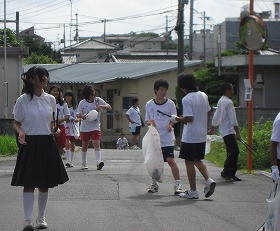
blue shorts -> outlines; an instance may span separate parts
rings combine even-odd
[[[204,159],[205,155],[205,150],[206,142],[200,143],[186,143],[182,142],[180,149],[180,153],[179,158],[184,159],[189,161],[200,160]]]
[[[140,134],[141,128],[141,126],[138,126],[134,127],[130,127],[130,130],[133,135],[137,135]]]
[[[162,149],[163,159],[164,157],[164,162],[167,162],[167,158],[174,158],[174,146],[166,146],[168,147],[164,147],[160,148]]]

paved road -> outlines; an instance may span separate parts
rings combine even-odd
[[[105,167],[100,171],[96,170],[93,150],[89,151],[89,169],[85,171],[80,170],[80,157],[78,153],[74,157],[74,168],[67,169],[70,180],[65,184],[50,190],[47,212],[47,219],[49,226],[48,231],[172,231],[176,230],[195,231],[257,231],[264,222],[267,210],[266,199],[272,186],[270,178],[260,174],[237,173],[243,181],[230,183],[223,181],[220,177],[221,169],[212,164],[207,162],[210,175],[217,183],[216,190],[212,197],[206,199],[203,194],[204,185],[202,177],[198,173],[198,188],[201,198],[197,200],[190,200],[173,196],[173,181],[170,169],[166,164],[164,181],[160,186],[159,192],[155,194],[147,194],[147,188],[151,182],[143,164],[142,150],[102,150]],[[13,231],[22,230],[23,219],[22,198],[22,188],[9,186],[15,162],[13,158],[0,161],[0,231]],[[184,163],[181,159],[176,159],[181,172],[183,188],[188,188]],[[35,201],[34,212],[34,220],[37,213],[37,201]]]

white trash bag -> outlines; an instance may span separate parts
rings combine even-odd
[[[211,138],[208,134],[207,136],[205,150],[205,155],[209,153],[210,152],[211,144],[212,139]]]
[[[79,139],[80,135],[79,126],[79,122],[77,122],[71,121],[73,132],[74,137],[75,139]]]
[[[149,126],[147,132],[143,138],[142,143],[142,150],[144,158],[144,164],[147,169],[149,174],[153,178],[158,182],[162,183],[162,181],[164,170],[164,162],[161,147],[160,137],[158,132],[154,126]]]
[[[273,188],[271,193],[269,199],[266,200],[268,205],[268,207],[267,218],[264,226],[264,230],[267,231],[279,231],[280,229],[280,179],[279,179],[275,182],[274,183]]]

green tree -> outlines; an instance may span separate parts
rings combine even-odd
[[[51,44],[52,43],[42,43],[38,40],[29,36],[28,36],[24,38],[24,45],[28,47],[29,47],[29,52],[31,55],[24,61],[27,65],[32,63],[36,64],[38,63],[42,64],[51,63],[61,63],[62,61],[60,52],[58,52],[52,49]]]
[[[24,59],[24,64],[56,64],[57,62],[50,57],[46,55],[39,55],[35,53],[32,53],[30,56]]]
[[[9,47],[18,47],[20,45],[20,41],[18,40],[14,31],[8,28],[6,28],[6,46]],[[0,29],[0,47],[4,47],[4,29]]]

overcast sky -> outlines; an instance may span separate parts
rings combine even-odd
[[[79,37],[98,36],[104,34],[104,18],[106,22],[105,30],[106,34],[118,34],[129,33],[133,31],[138,33],[143,32],[152,32],[160,34],[164,33],[166,29],[166,15],[168,20],[168,27],[170,31],[176,25],[177,17],[178,0],[38,0],[6,0],[6,16],[7,20],[15,20],[16,11],[19,11],[20,17],[20,31],[28,28],[34,25],[36,34],[45,38],[47,42],[53,42],[55,48],[64,47],[58,43],[63,38],[65,24],[66,45],[69,45],[70,35],[73,38],[76,32],[76,13],[78,16],[78,31]],[[250,1],[234,0],[194,0],[194,30],[199,30],[203,28],[203,21],[202,16],[204,11],[209,19],[206,24],[206,28],[212,28],[213,25],[218,24],[224,21],[226,17],[238,17],[242,6],[250,3]],[[255,0],[254,7],[255,11],[259,12],[266,11],[272,11],[272,17],[274,17],[274,9],[273,0]],[[188,35],[189,21],[189,5],[185,5],[185,35]],[[4,0],[0,0],[0,19],[4,20]],[[15,23],[7,23],[7,28],[15,29]],[[72,9],[72,25],[70,33],[71,7]],[[176,38],[176,34],[174,32],[171,37]],[[1,23],[1,29],[5,25]]]

